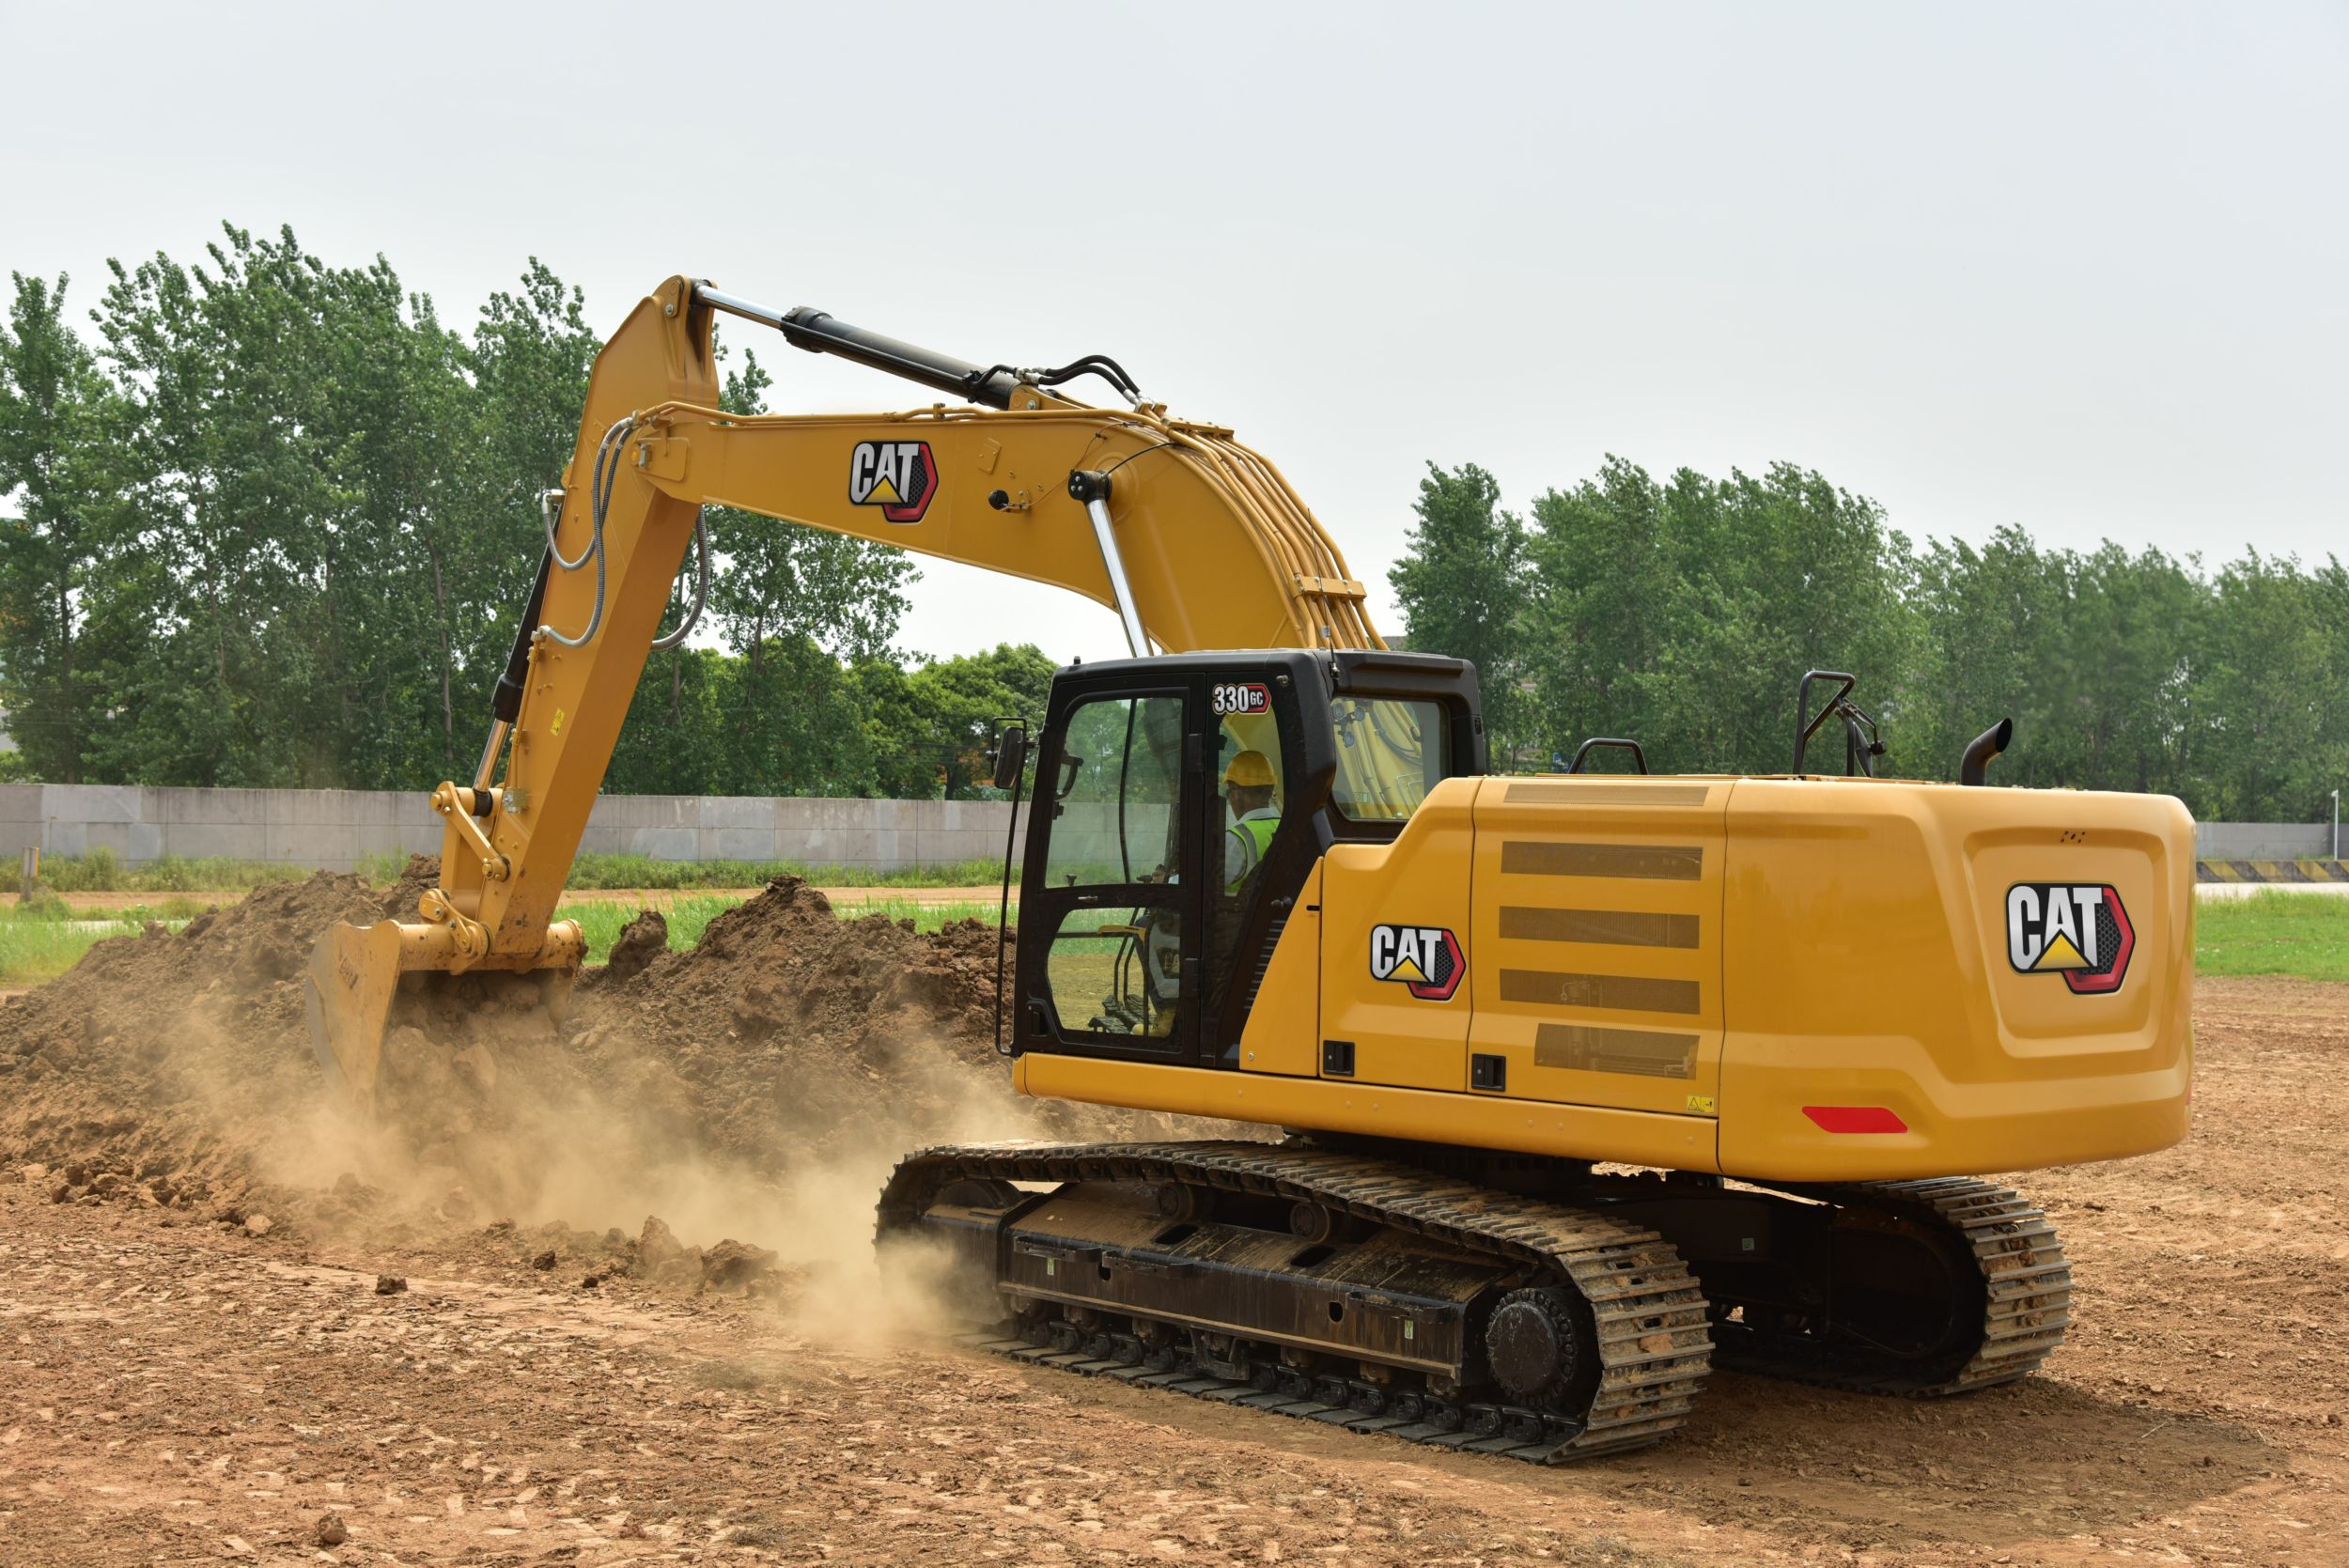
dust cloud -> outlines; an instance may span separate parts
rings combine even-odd
[[[411,977],[394,1015],[375,1113],[356,1116],[329,1093],[309,1044],[299,978],[313,939],[335,921],[408,917],[437,868],[420,858],[390,891],[335,875],[262,891],[173,935],[160,929],[101,943],[65,977],[0,1008],[0,1158],[56,1167],[59,1201],[131,1200],[232,1227],[262,1209],[313,1236],[356,1247],[478,1233],[579,1263],[590,1279],[630,1274],[671,1288],[739,1290],[779,1301],[805,1329],[845,1345],[878,1347],[941,1323],[950,1284],[941,1260],[919,1247],[893,1248],[885,1277],[873,1249],[874,1200],[905,1152],[940,1141],[1174,1136],[1176,1118],[1017,1098],[992,1045],[995,930],[972,921],[929,935],[880,916],[841,921],[816,891],[786,877],[713,923],[692,951],[671,953],[649,924],[626,944],[630,962],[583,976],[566,1022],[553,1022],[532,983],[500,975]]]

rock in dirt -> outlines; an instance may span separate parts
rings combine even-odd
[[[385,1296],[404,1293],[409,1289],[408,1282],[404,1277],[388,1274],[379,1274],[375,1282],[374,1295]]]
[[[555,1266],[557,1260],[557,1253],[552,1249],[540,1251],[531,1259],[531,1266],[537,1271],[550,1271]]]
[[[624,984],[634,978],[668,951],[668,932],[665,918],[660,911],[647,908],[636,915],[624,927],[610,953],[604,970],[604,984]]]
[[[329,1513],[319,1520],[312,1533],[313,1542],[320,1547],[333,1547],[346,1543],[350,1537],[346,1522],[337,1514]]]
[[[242,1226],[243,1233],[248,1236],[257,1238],[266,1236],[274,1229],[275,1223],[270,1216],[264,1213],[251,1213],[245,1217]]]
[[[647,1216],[636,1244],[638,1264],[648,1271],[658,1270],[675,1262],[682,1255],[684,1249],[666,1223],[657,1217]]]
[[[708,1249],[702,1257],[702,1289],[717,1291],[739,1289],[747,1290],[772,1274],[779,1261],[776,1252],[726,1238]]]

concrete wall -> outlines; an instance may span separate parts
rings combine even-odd
[[[2281,861],[2328,858],[2332,852],[2333,833],[2329,823],[2315,825],[2205,822],[2197,825],[2196,857],[2202,860],[2265,860]]]
[[[79,855],[102,846],[133,864],[169,854],[187,858],[231,857],[338,870],[351,870],[366,853],[437,852],[443,829],[421,792],[193,789],[98,785],[0,785],[0,856],[12,862],[28,845],[53,855]],[[603,797],[595,805],[582,847],[588,851],[638,853],[663,860],[784,860],[884,871],[1002,856],[1009,806],[1003,802],[748,798]]]
[[[54,855],[79,855],[102,846],[134,864],[169,853],[190,859],[226,856],[348,871],[366,853],[438,851],[443,828],[422,793],[153,788],[132,785],[0,785],[0,856],[12,862],[27,845]],[[588,851],[637,853],[662,860],[784,860],[882,870],[1001,857],[1008,808],[1005,802],[641,796],[599,799],[583,846]],[[2330,855],[2330,825],[2213,823],[2197,828],[2197,856],[2204,860],[2301,860]],[[1063,826],[1082,836],[1064,846],[1061,859],[1115,859],[1117,835],[1112,808],[1097,802],[1072,803]],[[1164,840],[1164,824],[1137,810],[1125,825],[1131,854],[1153,863]]]

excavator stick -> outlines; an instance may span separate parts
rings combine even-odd
[[[462,928],[451,924],[386,921],[363,927],[342,923],[324,934],[314,947],[303,980],[303,997],[313,1045],[330,1085],[353,1107],[372,1108],[381,1073],[383,1040],[397,1003],[421,1000],[434,987],[444,988],[483,970],[518,973],[537,981],[542,1005],[554,1024],[562,1023],[584,952],[584,936],[576,921],[553,922],[538,950],[525,955],[490,955],[469,962],[461,949]]]

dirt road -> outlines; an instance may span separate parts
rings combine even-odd
[[[764,1301],[666,1289],[631,1278],[582,1286],[605,1244],[582,1233],[551,1243],[553,1267],[531,1266],[547,1237],[487,1228],[353,1238],[282,1220],[258,1238],[208,1216],[113,1200],[53,1203],[48,1177],[0,1184],[0,1560],[29,1565],[163,1561],[1131,1561],[2083,1563],[2119,1560],[2306,1565],[2349,1562],[2340,1521],[2349,1475],[2349,1337],[2338,1310],[2349,1294],[2348,1142],[2328,1091],[2349,1048],[2349,989],[2278,982],[2205,982],[2201,992],[2197,1138],[2181,1149],[2129,1164],[2042,1173],[2030,1181],[2066,1233],[2083,1283],[2075,1338],[2038,1378],[1961,1401],[1910,1405],[1716,1374],[1693,1423],[1663,1448],[1561,1471],[1427,1451],[915,1344],[845,1342],[817,1283]],[[318,1545],[330,1513],[348,1539]]]

